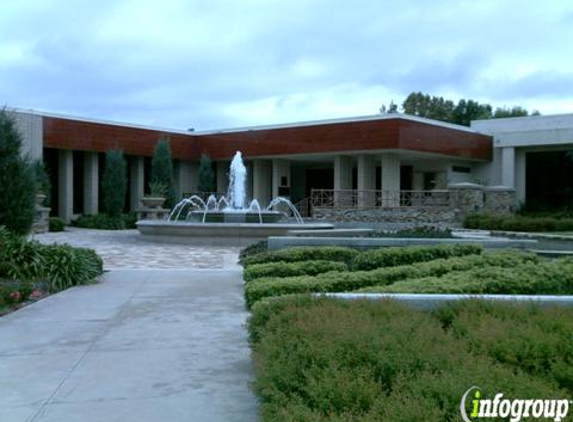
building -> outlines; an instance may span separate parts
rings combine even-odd
[[[75,215],[97,213],[101,202],[100,184],[103,168],[105,151],[115,148],[123,150],[128,162],[129,181],[125,209],[136,209],[148,186],[152,152],[158,139],[170,139],[174,161],[176,191],[181,196],[198,190],[198,162],[202,153],[208,153],[215,163],[217,192],[226,192],[229,162],[237,150],[242,151],[248,170],[248,196],[256,198],[264,205],[277,195],[289,196],[293,202],[304,201],[312,192],[329,192],[341,201],[347,194],[355,207],[375,206],[398,207],[405,204],[400,192],[438,191],[453,183],[479,182],[516,188],[519,201],[543,198],[538,188],[559,178],[550,172],[556,168],[544,161],[548,153],[560,163],[562,174],[570,178],[563,185],[571,189],[571,168],[562,163],[568,149],[573,149],[573,115],[534,117],[473,122],[471,128],[399,114],[393,114],[202,132],[186,132],[15,109],[14,114],[24,140],[26,152],[33,158],[42,158],[49,171],[53,187],[52,213],[70,221]],[[530,174],[530,168],[537,172],[541,165],[544,170],[544,183]]]

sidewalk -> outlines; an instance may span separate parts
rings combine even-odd
[[[257,421],[257,402],[247,386],[252,377],[250,356],[244,324],[248,315],[243,304],[241,271],[235,268],[219,270],[115,270],[105,274],[101,283],[73,288],[50,297],[0,319],[0,421],[5,422],[102,422]]]

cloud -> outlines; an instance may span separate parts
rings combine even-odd
[[[12,105],[107,119],[116,119],[186,129],[190,124],[198,129],[302,120],[376,113],[382,103],[400,102],[413,90],[432,94],[513,102],[571,94],[572,58],[567,55],[573,36],[573,29],[567,20],[571,12],[568,2],[555,1],[551,8],[541,5],[524,6],[519,2],[435,0],[430,9],[423,0],[396,2],[373,0],[293,0],[288,2],[276,0],[161,0],[106,0],[82,4],[68,0],[25,0],[0,3],[0,101]]]

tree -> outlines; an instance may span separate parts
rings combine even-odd
[[[155,147],[152,159],[151,168],[151,182],[155,183],[159,183],[164,186],[166,194],[165,208],[172,208],[175,204],[175,195],[173,171],[173,165],[171,149],[169,140],[163,139],[158,141]]]
[[[515,106],[511,109],[497,108],[493,113],[492,105],[485,103],[480,103],[474,100],[460,99],[456,104],[451,100],[418,92],[412,92],[407,97],[402,104],[403,113],[410,115],[453,123],[461,125],[469,126],[472,120],[525,116],[530,115],[527,110],[519,106]],[[382,113],[386,112],[387,108],[384,104],[380,110]],[[534,111],[531,115],[539,115],[539,111]],[[388,111],[393,106],[391,102]]]
[[[110,150],[106,152],[105,162],[105,166],[102,178],[102,183],[103,209],[106,214],[111,217],[116,217],[122,214],[124,209],[127,186],[127,178],[126,161],[121,150]]]
[[[35,214],[35,207],[36,185],[34,169],[29,159],[21,155],[22,138],[16,127],[15,122],[4,108],[0,113],[0,226],[4,225],[8,230],[21,235],[25,235],[31,230]]]
[[[214,173],[213,171],[212,164],[209,154],[203,153],[200,159],[199,169],[198,174],[199,172],[199,191],[204,192],[213,192],[215,189]]]
[[[494,113],[492,117],[496,118],[517,117],[528,116],[529,114],[527,110],[519,106],[515,106],[511,109],[503,108],[497,108]],[[531,114],[535,115],[536,111]],[[539,112],[536,113],[539,114]]]

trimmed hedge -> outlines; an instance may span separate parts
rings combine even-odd
[[[72,221],[73,226],[84,228],[106,230],[117,230],[132,229],[137,228],[135,224],[137,220],[135,213],[129,213],[127,214],[119,214],[113,217],[105,214],[85,215],[80,215],[77,219]]]
[[[243,277],[246,282],[263,277],[286,277],[306,275],[316,275],[331,271],[336,271],[341,272],[347,270],[347,264],[340,262],[321,260],[311,260],[313,261],[293,262],[273,262],[261,264],[254,264],[247,267],[244,271]]]
[[[383,267],[391,267],[435,260],[435,259],[448,258],[469,255],[476,255],[481,253],[483,249],[480,245],[471,245],[455,244],[453,245],[394,247],[380,248],[364,252],[355,257],[350,266],[352,270],[371,270]]]
[[[568,309],[545,316],[545,310],[529,311],[530,305],[518,306],[514,312],[507,305],[491,307],[500,310],[498,314],[486,311],[476,315],[461,308],[447,328],[434,314],[413,310],[395,302],[353,301],[290,298],[274,300],[263,306],[255,306],[249,325],[251,335],[256,378],[253,386],[261,401],[261,421],[266,422],[284,421],[361,422],[388,421],[399,422],[416,421],[435,422],[460,420],[460,396],[474,384],[489,395],[502,391],[506,397],[562,398],[570,396],[570,391],[558,388],[563,384],[556,369],[543,363],[553,357],[559,357],[557,368],[572,361],[570,333],[573,310]],[[505,330],[492,334],[495,339],[504,340],[501,347],[492,340],[479,343],[488,333],[488,324]],[[533,369],[521,368],[516,359],[517,355],[525,357]],[[519,321],[518,341],[513,341],[513,323]],[[556,326],[562,328],[546,336],[543,329],[550,330]],[[475,335],[470,329],[480,329]],[[538,360],[536,352],[543,352]],[[538,345],[528,350],[531,343]],[[520,346],[527,350],[516,350]]]
[[[510,268],[528,262],[539,262],[539,258],[535,254],[510,251],[503,251],[496,253],[488,253],[481,255],[471,255],[447,259],[441,259],[409,265],[384,268],[368,271],[344,272],[330,272],[312,276],[287,277],[283,278],[259,278],[248,283],[245,287],[245,299],[249,307],[259,300],[269,297],[301,293],[326,292],[340,292],[351,291],[370,286],[388,285],[401,280],[433,276],[439,277],[445,274],[455,271],[462,271],[489,266],[506,267]]]
[[[261,240],[246,247],[241,250],[239,254],[239,264],[243,264],[243,261],[248,257],[259,254],[267,252],[268,246],[268,240]]]
[[[573,259],[560,259],[555,261],[540,263],[526,262],[514,267],[499,267],[495,266],[482,268],[474,268],[467,271],[450,273],[440,277],[428,277],[404,280],[387,286],[372,287],[360,290],[364,292],[393,293],[433,293],[474,294],[551,294],[560,295],[573,294]]]
[[[487,214],[469,214],[464,220],[463,224],[465,228],[474,229],[496,230],[507,231],[531,232],[573,231],[573,218],[536,217],[522,216],[502,216]]]
[[[243,262],[245,268],[251,265],[275,262],[295,262],[313,260],[322,260],[342,262],[349,262],[360,253],[357,249],[337,246],[325,246],[323,247],[296,247],[266,252],[251,256],[246,257]]]

